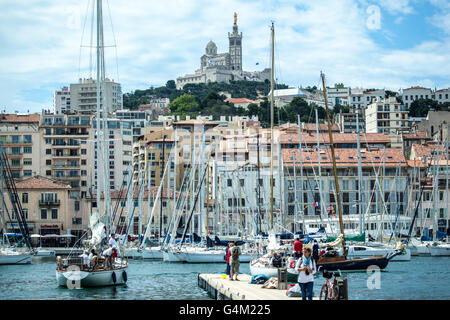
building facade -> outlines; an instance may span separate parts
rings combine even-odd
[[[43,142],[41,133],[39,129],[40,121],[40,114],[6,114],[0,113],[0,145],[5,149],[13,177],[17,179],[25,177],[29,177],[41,173],[41,169],[43,164],[41,154]]]

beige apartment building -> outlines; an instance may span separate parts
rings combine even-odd
[[[401,132],[409,130],[408,119],[408,112],[407,108],[397,101],[396,97],[390,97],[385,99],[379,99],[375,102],[369,105],[366,110],[366,133],[376,132],[389,134],[391,138],[391,146],[395,148],[402,148]]]
[[[12,173],[13,177],[17,179],[25,177],[29,177],[41,173],[42,159],[41,153],[42,147],[42,137],[39,129],[40,119],[40,114],[2,114],[0,116],[0,145],[5,149]]]
[[[69,234],[74,235],[78,238],[87,230],[89,212],[82,209],[80,200],[71,198],[70,193],[71,187],[66,183],[53,179],[40,176],[26,177],[20,181],[16,182],[16,187],[28,226],[31,234],[37,234],[49,237],[44,240],[44,245],[59,245],[64,243],[64,241],[73,241],[71,237],[65,238],[51,237],[48,235],[65,235]],[[6,232],[20,232],[19,226],[13,212],[11,212],[11,205],[9,197],[5,196],[6,206],[9,211],[2,212],[6,226]]]
[[[94,135],[91,129],[92,117],[90,114],[51,114],[43,112],[40,125],[40,130],[43,137],[43,143],[40,156],[41,160],[41,174],[47,178],[58,179],[71,186],[69,193],[71,198],[86,198],[89,192],[94,192],[91,188],[92,183],[91,176],[93,169],[92,161],[93,157],[91,153],[94,152]]]

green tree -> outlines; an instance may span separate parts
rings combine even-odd
[[[412,102],[409,109],[409,116],[412,117],[426,117],[430,108],[436,109],[438,105],[436,101],[429,99],[419,99]]]
[[[174,80],[169,80],[166,82],[166,86],[165,87],[169,89],[176,89],[176,84]]]
[[[179,97],[172,101],[169,105],[169,107],[172,113],[181,115],[185,115],[187,113],[191,114],[197,112],[198,110],[199,105],[196,100],[195,96],[187,94],[183,94],[183,95]]]

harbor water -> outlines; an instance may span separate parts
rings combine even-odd
[[[157,261],[129,260],[127,287],[112,287],[81,289],[69,289],[57,286],[55,278],[55,258],[34,258],[32,265],[8,265],[0,266],[0,300],[11,299],[15,300],[32,299],[68,300],[89,299],[161,299],[194,300],[209,299],[207,293],[197,286],[197,273],[223,273],[226,264],[188,264],[168,263]],[[369,274],[364,272],[347,273],[348,283],[349,299],[354,300],[395,299],[442,299],[446,300],[450,299],[450,257],[414,257],[408,262],[391,262],[384,271],[376,275],[380,281],[374,280],[374,273]],[[319,294],[320,288],[326,280],[318,275],[315,280],[314,291],[315,296]],[[249,274],[249,264],[241,264],[241,272]]]

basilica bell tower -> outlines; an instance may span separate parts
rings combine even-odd
[[[231,70],[242,71],[242,33],[239,34],[238,30],[237,21],[237,13],[234,13],[234,20],[233,31],[232,33],[228,33],[229,43],[230,66]]]

